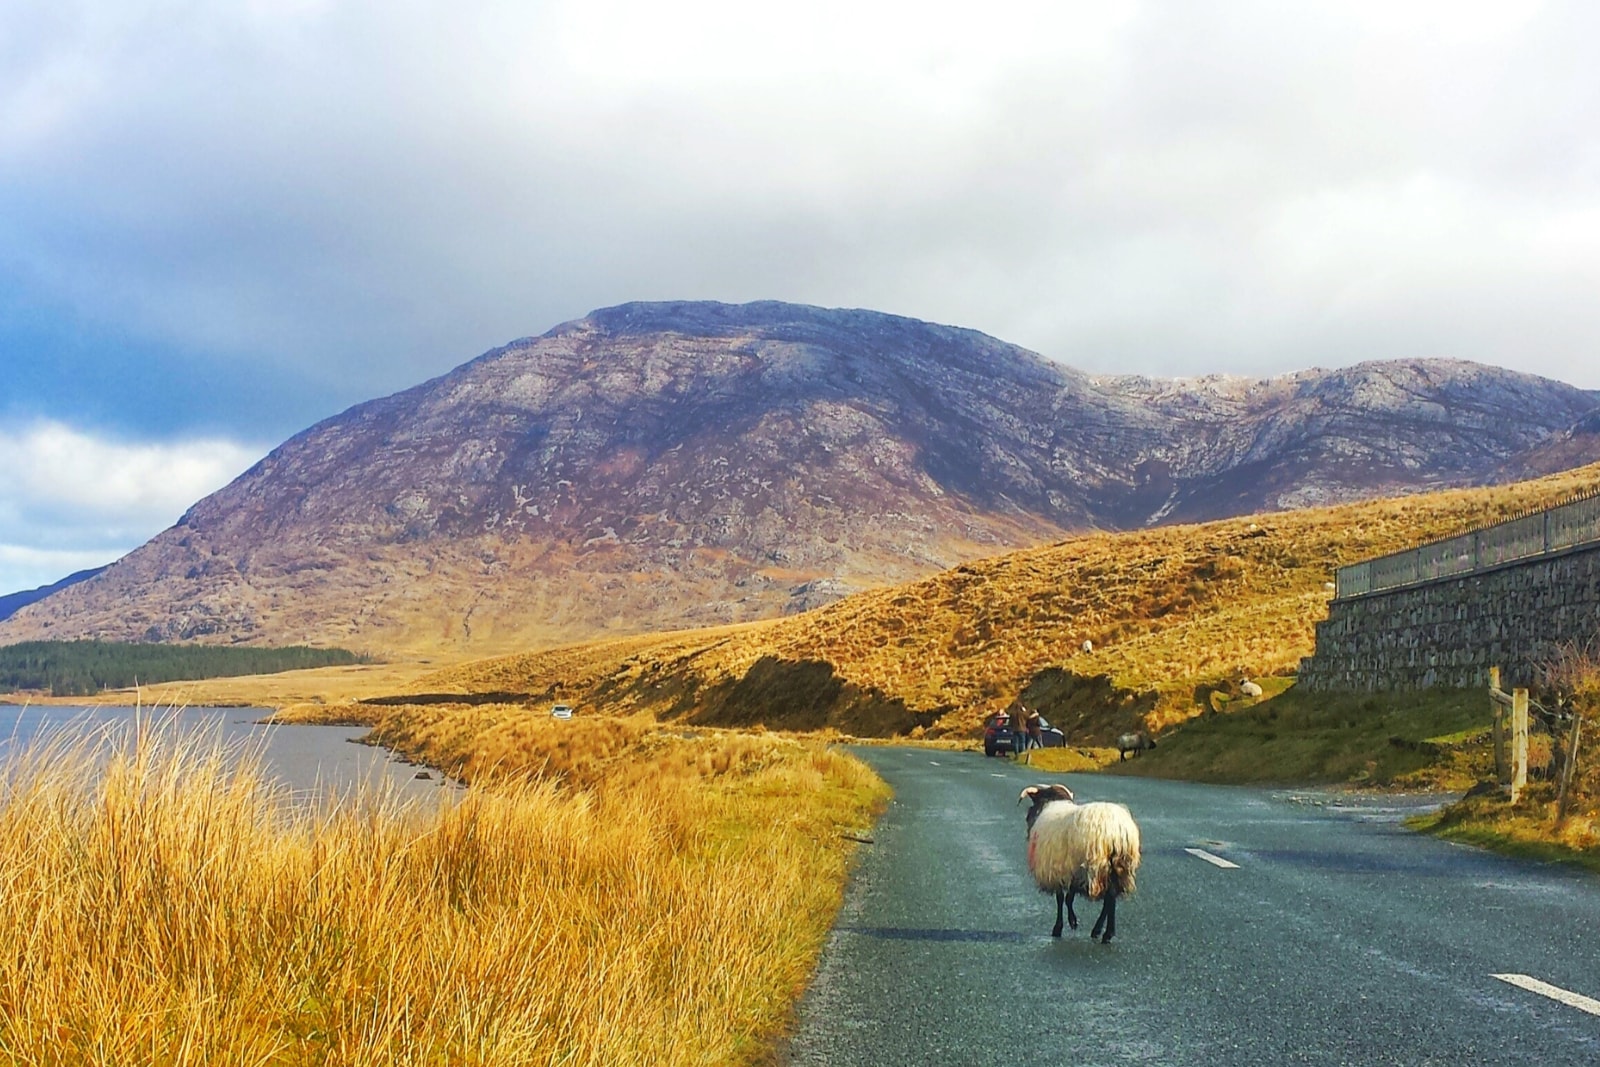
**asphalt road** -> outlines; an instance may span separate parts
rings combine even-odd
[[[1314,795],[1097,776],[1048,775],[979,754],[865,747],[857,752],[893,785],[897,795],[863,854],[783,1059],[789,1065],[1284,1064],[1600,1064],[1600,1016],[1493,977],[1521,974],[1600,1002],[1600,878],[1566,869],[1511,860],[1404,831],[1389,800],[1354,806]],[[1137,894],[1119,902],[1117,940],[1102,947],[1087,936],[1100,904],[1080,904],[1081,929],[1052,940],[1053,900],[1036,892],[1026,870],[1020,788],[1037,780],[1064,780],[1082,799],[1126,802],[1142,828],[1144,850]],[[1186,851],[1191,847],[1238,865],[1227,869]]]

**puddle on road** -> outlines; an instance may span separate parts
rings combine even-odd
[[[1272,797],[1276,801],[1320,809],[1333,815],[1371,823],[1399,823],[1414,816],[1431,813],[1458,799],[1461,794],[1421,793],[1367,793],[1348,791],[1297,791],[1273,792]]]

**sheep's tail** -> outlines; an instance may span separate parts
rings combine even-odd
[[[1087,865],[1085,880],[1089,897],[1098,900],[1103,898],[1108,892],[1115,896],[1129,895],[1136,890],[1136,872],[1139,865],[1139,856],[1137,848],[1130,850],[1120,846],[1111,850],[1096,862]]]
[[[1109,876],[1114,884],[1117,895],[1126,895],[1135,892],[1136,886],[1135,876],[1139,862],[1139,855],[1136,847],[1131,853],[1125,849],[1119,849],[1110,857],[1109,868]]]
[[[1085,821],[1095,825],[1094,846],[1087,858],[1085,875],[1089,894],[1092,899],[1100,899],[1108,890],[1115,895],[1126,895],[1135,891],[1137,870],[1141,860],[1141,842],[1138,828],[1125,806],[1103,803],[1085,807]]]

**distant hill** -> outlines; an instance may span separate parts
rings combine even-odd
[[[1441,359],[1380,363],[1266,379],[1091,376],[974,331],[863,311],[768,304],[638,303],[607,309],[493,351],[433,381],[354,408],[293,437],[233,483],[197,504],[175,525],[101,574],[0,621],[0,642],[54,638],[332,645],[378,651],[494,652],[590,637],[746,621],[814,607],[853,590],[902,582],[970,560],[1087,531],[1129,529],[1499,480],[1600,404],[1595,393],[1512,371]],[[1577,443],[1569,462],[1600,457],[1597,441]]]
[[[468,663],[420,679],[412,699],[476,699],[482,694],[540,703],[557,699],[602,712],[645,711],[707,724],[806,729],[834,727],[867,737],[908,733],[971,735],[986,715],[1021,694],[1078,743],[1109,743],[1118,733],[1140,726],[1163,729],[1201,712],[1215,689],[1236,691],[1238,680],[1290,672],[1313,650],[1315,622],[1324,618],[1336,567],[1547,505],[1600,484],[1600,464],[1538,481],[1079,538],[977,561],[910,583],[858,594],[802,616],[734,627],[595,643]]]
[[[54,583],[33,589],[0,596],[0,620],[7,619],[24,607],[69,587],[99,575],[107,568],[103,566],[95,568],[78,571]]]

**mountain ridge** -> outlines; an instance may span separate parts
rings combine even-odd
[[[1255,380],[1207,376],[1198,390],[1138,376],[1091,376],[979,332],[874,312],[772,303],[668,302],[617,305],[500,347],[405,391],[359,404],[290,438],[229,486],[195,504],[178,523],[98,576],[0,621],[0,642],[46,637],[334,644],[371,650],[499,649],[771,617],[856,589],[915,578],[961,562],[1082,532],[1202,519],[1496,480],[1600,406],[1600,395],[1521,373],[1445,359],[1376,363]],[[1600,459],[1600,438],[1582,437],[1569,455]]]

